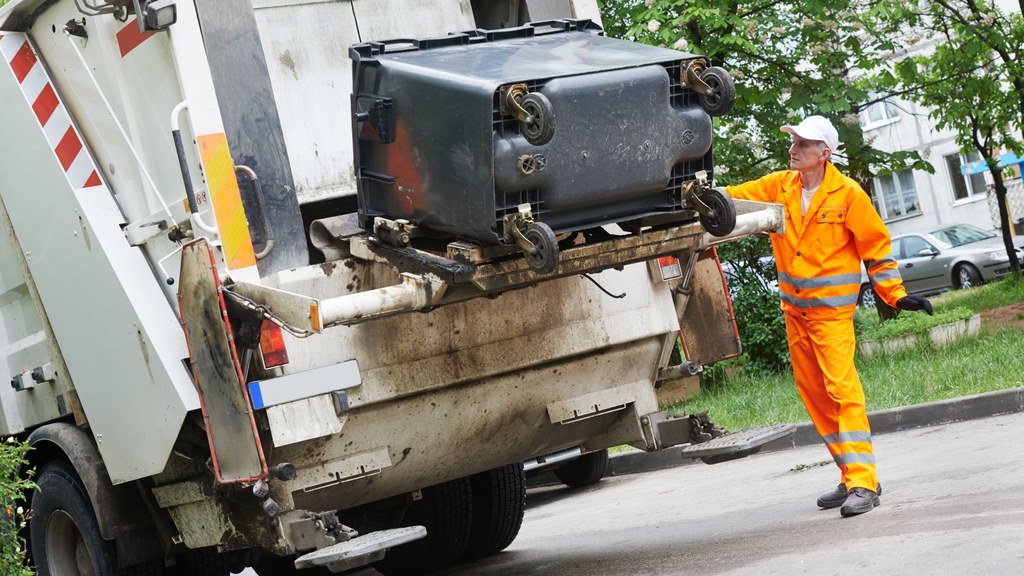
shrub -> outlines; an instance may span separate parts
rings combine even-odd
[[[728,262],[727,277],[733,297],[733,307],[746,359],[745,370],[755,373],[773,373],[788,370],[790,361],[783,314],[780,309],[774,260],[766,255],[770,253],[770,245],[767,239],[762,237],[750,237],[740,241],[719,246],[719,252],[722,260]]]
[[[9,437],[6,442],[0,444],[0,561],[0,574],[7,576],[30,576],[35,573],[27,566],[26,559],[25,541],[22,534],[28,518],[20,503],[24,502],[25,493],[35,487],[31,479],[21,476],[22,469],[27,465],[26,456],[29,446]]]
[[[936,326],[952,323],[969,318],[975,314],[970,308],[959,306],[938,311],[932,316],[922,313],[900,313],[896,319],[880,322],[872,322],[864,318],[860,312],[855,325],[858,340],[877,340],[896,337],[926,331]]]

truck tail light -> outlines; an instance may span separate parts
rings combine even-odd
[[[260,350],[262,355],[264,368],[270,368],[288,364],[289,360],[281,327],[274,323],[268,320],[263,320],[260,335]]]
[[[663,256],[657,259],[657,269],[660,274],[660,281],[666,281],[676,279],[682,277],[682,271],[680,263],[678,259],[672,256]]]

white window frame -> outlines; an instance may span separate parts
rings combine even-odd
[[[866,131],[871,130],[898,122],[901,118],[899,108],[887,99],[872,104],[861,112],[862,116],[862,129]],[[880,111],[881,118],[877,120],[871,120],[870,115],[872,111]]]
[[[872,202],[876,210],[885,222],[889,222],[917,216],[922,214],[920,199],[916,186],[916,179],[911,169],[905,169],[888,175],[876,176],[873,180],[873,195]],[[913,194],[916,201],[914,211],[907,211],[905,205],[901,206],[905,212],[889,217],[882,180],[888,178],[892,180],[896,196],[902,205],[905,194],[899,175],[905,172],[910,173],[910,179],[913,184]]]
[[[966,174],[965,167],[969,164],[981,160],[981,156],[976,151],[965,155],[959,153],[947,154],[942,157],[949,172],[952,205],[956,205],[976,201],[987,197],[987,190],[988,182],[986,172],[970,175]],[[968,194],[963,198],[957,198],[956,193],[955,179],[957,179],[963,184]],[[980,191],[975,189],[975,182],[973,177],[980,177],[982,184]],[[957,157],[959,165],[955,170],[949,161],[950,157]]]

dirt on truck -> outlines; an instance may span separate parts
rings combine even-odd
[[[743,456],[787,430],[774,428],[726,436],[703,415],[671,417],[659,410],[654,390],[660,380],[694,376],[704,364],[740,354],[740,345],[715,245],[784,226],[778,206],[732,201],[714,186],[713,117],[728,113],[735,92],[729,74],[698,55],[604,37],[596,3],[591,1],[45,0],[14,0],[0,9],[0,342],[1,348],[0,433],[27,440],[37,487],[28,497],[30,561],[40,575],[225,574],[253,565],[260,574],[339,572],[371,564],[385,574],[421,574],[500,551],[516,539],[525,506],[524,463],[583,467],[564,477],[585,482],[606,447],[627,444],[650,451],[676,446],[710,462]]]

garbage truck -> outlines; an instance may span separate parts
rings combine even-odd
[[[741,352],[715,245],[784,226],[778,206],[729,200],[714,184],[712,118],[728,113],[735,91],[728,73],[699,55],[608,38],[593,0],[13,0],[0,8],[0,343],[0,433],[27,442],[35,487],[27,496],[29,560],[40,575],[119,574],[227,574],[252,565],[260,574],[339,572],[370,565],[385,574],[421,574],[497,552],[511,545],[524,519],[523,462],[558,461],[624,444],[650,451],[676,446],[708,462],[743,456],[786,431],[777,427],[724,435],[703,414],[671,415],[660,410],[655,392],[660,380],[693,376],[704,365]]]

